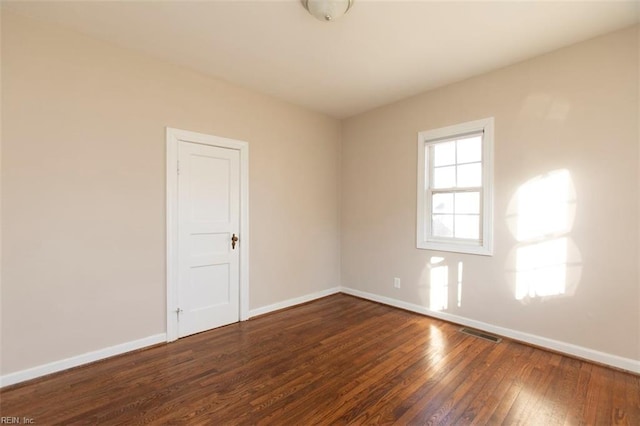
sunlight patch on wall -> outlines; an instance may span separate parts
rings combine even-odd
[[[446,310],[448,307],[448,279],[449,273],[448,266],[444,265],[441,266],[433,267],[430,272],[430,290],[429,307],[431,310],[438,311]]]
[[[530,94],[523,103],[523,105],[518,115],[518,123],[521,127],[527,123],[530,123],[532,118],[543,120],[547,120],[561,123],[566,121],[571,111],[571,105],[567,99],[558,96],[554,94],[544,93]]]
[[[546,175],[537,177],[529,181],[520,187],[517,194],[517,217],[515,233],[516,239],[521,242],[536,240],[549,235],[559,235],[569,232],[572,226],[575,215],[575,193],[569,172],[565,170],[551,172]]]
[[[458,308],[462,306],[462,287],[463,283],[462,278],[463,264],[462,260],[456,263],[447,261],[444,257],[438,256],[430,256],[422,272],[420,279],[420,297],[424,306],[430,310],[439,312],[448,310],[452,306],[457,306]]]
[[[533,297],[565,294],[566,276],[567,238],[561,238],[518,248],[516,266],[517,271],[516,300],[522,300],[525,296]]]
[[[576,194],[569,170],[561,169],[539,176],[528,181],[519,188],[509,206],[508,219],[509,228],[518,242],[509,257],[509,264],[514,266],[508,269],[508,274],[513,275],[515,299],[523,301],[538,298],[573,295],[580,279],[581,269],[580,254],[569,234],[573,226],[576,212]]]

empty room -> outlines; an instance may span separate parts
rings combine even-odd
[[[0,424],[210,424],[214,425],[411,424],[640,425],[640,4],[636,1],[387,1],[364,0],[60,1],[1,1],[0,6],[0,310]]]

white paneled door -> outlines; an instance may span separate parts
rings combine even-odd
[[[178,283],[177,300],[178,338],[235,322],[239,320],[240,230],[240,154],[238,150],[189,142],[182,140],[178,144],[178,209],[177,273]]]

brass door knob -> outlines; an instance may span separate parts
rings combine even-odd
[[[232,249],[235,249],[236,244],[239,240],[235,233],[232,236],[231,240],[232,244]]]

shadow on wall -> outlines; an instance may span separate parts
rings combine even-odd
[[[579,284],[582,270],[581,255],[569,234],[573,226],[576,210],[576,194],[570,172],[565,169],[553,171],[536,177],[521,185],[509,204],[507,215],[507,223],[510,231],[518,242],[507,257],[507,278],[513,289],[515,299],[525,303],[537,298],[545,299],[553,297],[562,297],[573,296]]]

